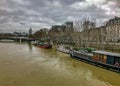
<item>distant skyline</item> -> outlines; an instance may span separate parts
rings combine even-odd
[[[49,27],[55,24],[61,24],[65,22],[66,21],[70,21],[81,20],[85,18],[95,19],[97,22],[98,23],[103,23],[103,22],[112,18],[115,16],[120,16],[120,0],[0,0],[0,32],[11,32],[16,30],[21,31],[28,31],[30,27],[33,28],[33,32],[34,31],[38,30],[43,27],[46,27],[51,28]]]

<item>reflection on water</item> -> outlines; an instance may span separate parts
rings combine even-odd
[[[119,83],[120,78],[120,74],[116,73],[100,68],[81,62],[73,59],[69,57],[69,55],[64,54],[54,50],[55,49],[51,49],[45,50],[47,49],[41,49],[37,47],[35,47],[29,44],[9,43],[0,43],[0,69],[1,67],[0,74],[0,86],[120,86],[120,81]]]
[[[30,50],[34,49],[33,48],[30,42],[28,43],[29,49]]]

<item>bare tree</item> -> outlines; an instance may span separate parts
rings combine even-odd
[[[82,46],[82,36],[81,32],[83,31],[83,27],[82,26],[83,22],[79,20],[76,20],[74,26],[74,34],[73,34],[75,42],[76,42],[78,46]]]

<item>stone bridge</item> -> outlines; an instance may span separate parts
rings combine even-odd
[[[0,37],[0,40],[4,40],[4,39],[8,40],[21,41],[31,41],[40,40],[38,38],[34,38],[22,37]]]

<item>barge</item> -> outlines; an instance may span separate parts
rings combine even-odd
[[[93,64],[97,66],[101,66],[106,68],[109,69],[115,70],[120,72],[120,54],[116,53],[114,53],[103,51],[92,51],[92,53],[90,53],[78,51],[71,50],[70,52],[70,56],[76,59],[80,60]]]

